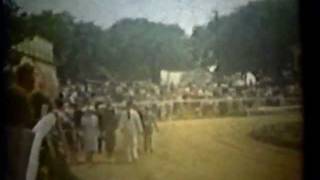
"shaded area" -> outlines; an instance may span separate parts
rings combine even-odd
[[[279,123],[267,125],[254,129],[250,134],[250,136],[256,140],[272,144],[278,146],[294,149],[299,151],[302,149],[303,133],[303,123],[301,122],[286,122],[284,123]]]

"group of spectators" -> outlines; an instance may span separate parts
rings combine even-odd
[[[301,96],[301,88],[298,82],[294,83],[280,84],[273,83],[271,78],[267,77],[263,77],[256,78],[251,72],[251,80],[249,79],[242,78],[241,73],[236,73],[229,76],[224,76],[221,81],[205,83],[190,82],[186,83],[162,85],[155,84],[149,81],[117,82],[84,83],[75,83],[67,82],[62,88],[63,98],[71,103],[77,101],[80,105],[89,99],[93,99],[97,100],[102,99],[108,99],[109,102],[115,106],[122,104],[124,99],[132,98],[142,106],[141,104],[149,104],[153,112],[159,119],[163,119],[161,114],[165,114],[164,111],[163,106],[170,106],[170,103],[178,104],[178,102],[190,101],[199,101],[232,100],[237,101],[240,99],[265,99],[265,105],[273,105],[282,99],[296,99],[294,103],[298,102]],[[174,110],[166,110],[170,112]]]
[[[162,85],[155,84],[149,81],[119,82],[101,82],[100,84],[80,83],[67,83],[67,85],[63,87],[63,94],[70,98],[70,101],[74,101],[75,97],[82,99],[86,97],[96,98],[103,97],[109,98],[113,102],[119,103],[124,99],[131,97],[138,101],[153,101],[174,100],[197,99],[235,98],[258,97],[269,97],[274,96],[293,97],[297,97],[301,96],[301,88],[299,83],[295,82],[284,84],[279,84],[273,83],[271,77],[263,77],[258,80],[256,79],[250,80],[242,79],[238,72],[229,76],[224,76],[219,82],[212,82],[203,84],[199,84],[195,82],[181,83],[176,85],[172,84]],[[253,74],[252,77],[256,77]],[[83,93],[87,91],[87,94]]]
[[[94,154],[98,152],[106,152],[109,161],[114,163],[114,150],[117,142],[116,137],[118,136],[122,136],[122,147],[126,152],[127,161],[131,162],[138,159],[141,152],[152,152],[152,136],[154,129],[158,129],[156,122],[157,116],[151,111],[152,106],[148,105],[142,106],[135,104],[136,100],[131,96],[130,92],[121,96],[123,104],[114,105],[114,102],[118,102],[117,99],[108,96],[109,91],[104,87],[85,84],[75,85],[68,83],[68,85],[63,88],[59,98],[64,102],[64,109],[67,121],[69,125],[65,127],[69,127],[68,144],[72,144],[76,152],[86,151],[87,161],[92,162]],[[116,93],[122,93],[117,86]]]
[[[235,74],[229,77],[224,77],[222,82],[201,84],[193,83],[182,83],[178,85],[157,85],[149,81],[119,82],[110,81],[106,82],[94,82],[90,81],[79,83],[68,81],[60,87],[60,92],[57,98],[53,99],[42,92],[41,83],[35,81],[34,68],[29,64],[23,64],[18,66],[15,72],[11,72],[8,81],[5,101],[6,105],[6,124],[9,129],[27,129],[34,134],[39,143],[39,165],[32,165],[37,167],[36,175],[26,175],[31,180],[43,178],[50,176],[59,179],[76,179],[67,167],[68,162],[78,162],[81,155],[85,153],[86,161],[93,165],[95,153],[105,153],[109,162],[115,162],[115,150],[118,145],[125,152],[125,156],[128,162],[136,161],[143,152],[153,152],[152,138],[155,130],[158,130],[157,120],[170,117],[162,115],[179,111],[179,104],[170,103],[168,109],[163,109],[163,101],[203,100],[248,98],[285,97],[298,97],[302,94],[298,83],[284,86],[273,85],[268,78],[257,80],[251,76],[251,81],[241,80],[241,75]],[[17,164],[12,162],[8,176],[14,179],[20,174],[14,170]],[[37,156],[34,150],[33,148],[30,154]],[[121,144],[118,140],[120,136],[122,140]],[[15,148],[9,150],[15,152]]]
[[[6,104],[5,114],[6,126],[8,137],[8,170],[7,179],[25,179],[29,180],[42,179],[56,179],[67,180],[77,179],[70,170],[68,164],[73,162],[77,163],[82,155],[85,155],[87,163],[94,164],[94,156],[98,153],[106,154],[108,161],[115,162],[114,150],[117,145],[117,135],[122,137],[121,147],[128,162],[137,161],[143,152],[152,152],[152,136],[154,129],[158,129],[156,123],[156,118],[150,110],[149,106],[140,107],[135,104],[133,99],[125,99],[125,104],[116,107],[112,105],[112,99],[104,94],[105,92],[96,88],[91,90],[87,86],[85,89],[71,88],[69,92],[63,89],[57,98],[48,97],[41,89],[41,83],[36,81],[35,70],[32,64],[24,63],[16,67],[16,71],[11,71],[7,72],[7,87],[4,101]]]
[[[60,126],[61,122],[59,117],[63,114],[63,108],[62,103],[58,100],[53,101],[41,91],[42,85],[37,80],[35,76],[35,69],[33,65],[28,63],[19,64],[15,69],[5,69],[7,80],[5,85],[6,89],[4,96],[5,110],[5,117],[4,117],[7,134],[7,142],[8,162],[6,178],[15,180],[24,179],[32,180],[39,179],[45,179],[49,177],[52,179],[77,179],[71,172],[65,158],[65,152],[60,151],[60,144],[63,140],[60,135],[61,130]],[[43,139],[43,131],[51,129],[50,138]],[[55,128],[45,128],[50,124],[54,124]],[[44,116],[46,116],[44,123],[39,123]]]

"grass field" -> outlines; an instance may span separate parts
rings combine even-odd
[[[145,154],[139,161],[132,164],[128,164],[123,162],[112,164],[105,163],[102,156],[96,158],[98,162],[95,166],[91,167],[85,164],[71,167],[75,174],[83,180],[195,180],[291,180],[298,180],[302,175],[302,153],[299,151],[270,144],[258,141],[251,137],[250,133],[254,129],[270,124],[301,121],[300,115],[295,114],[286,114],[282,115],[278,115],[226,118],[180,121],[163,122],[159,123],[160,129],[160,133],[155,135],[155,152],[152,154]]]

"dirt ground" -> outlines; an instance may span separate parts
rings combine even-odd
[[[297,121],[301,121],[300,115],[294,114],[286,114],[282,115],[220,118],[198,120],[159,122],[160,132],[155,135],[155,152],[152,154],[144,154],[139,161],[131,164],[119,161],[113,164],[105,162],[105,158],[101,156],[96,157],[97,163],[92,167],[86,164],[74,166],[72,168],[76,175],[83,180],[193,180],[195,179],[202,180],[296,180],[301,179],[302,173],[302,152],[272,145],[255,140],[248,135],[252,129],[269,123],[273,124],[278,122]]]

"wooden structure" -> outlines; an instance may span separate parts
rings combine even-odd
[[[54,63],[53,46],[50,42],[45,39],[38,36],[36,36],[31,39],[26,39],[22,42],[12,47],[12,49],[20,55],[20,60],[19,64],[26,62],[28,62],[35,66],[36,73],[36,87],[48,96],[52,98],[57,97],[59,84],[56,72],[56,67]]]

